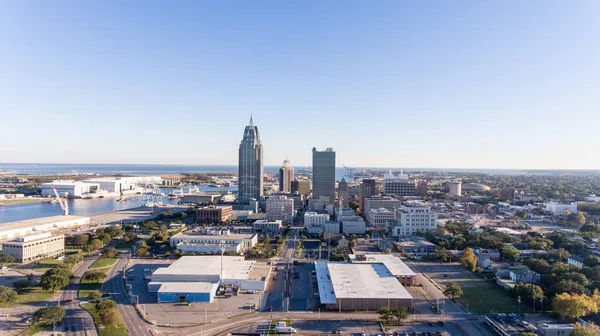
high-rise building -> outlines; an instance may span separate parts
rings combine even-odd
[[[311,190],[311,188],[310,181],[306,180],[298,180],[294,181],[291,181],[291,192],[292,194],[297,192],[301,195],[307,196],[306,195],[310,194]]]
[[[313,198],[317,198],[321,196],[326,196],[330,198],[330,204],[334,204],[335,194],[335,153],[332,148],[328,148],[324,151],[318,151],[314,147],[312,151],[313,155],[312,159],[313,181],[313,185],[312,190]]]
[[[289,160],[286,158],[283,163],[279,171],[279,191],[286,193],[291,193],[291,184],[294,179],[294,169]]]
[[[407,174],[400,173],[399,175],[395,175],[390,173],[384,176],[383,193],[387,195],[404,196],[416,196],[416,187],[415,182],[410,180]]]
[[[242,202],[247,202],[250,198],[259,199],[263,194],[263,178],[264,174],[263,159],[263,147],[259,137],[258,127],[254,125],[251,116],[249,124],[245,129],[243,137],[239,147],[238,187],[238,199]]]
[[[269,221],[280,220],[286,224],[292,224],[294,216],[294,200],[285,196],[271,196],[266,201],[266,219]]]
[[[342,198],[342,205],[345,209],[349,207],[349,196],[348,185],[344,177],[338,184],[338,198]]]
[[[376,183],[377,182],[373,179],[363,179],[361,182],[359,192],[359,212],[366,215],[365,212],[365,199],[373,196],[377,194]]]

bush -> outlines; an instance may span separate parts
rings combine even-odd
[[[4,253],[0,253],[0,263],[13,263],[15,262],[15,258],[9,255]]]
[[[87,297],[90,301],[95,301],[100,299],[101,297],[101,293],[99,291],[95,290],[90,292],[89,293]]]
[[[17,293],[12,289],[4,286],[0,286],[0,303],[12,303],[16,302],[17,298]]]
[[[18,290],[22,290],[31,286],[31,284],[29,280],[25,279],[21,279],[16,281],[12,283],[13,288],[14,288]]]
[[[106,274],[102,271],[96,270],[98,271],[89,271],[85,273],[83,279],[87,281],[88,282],[92,282],[99,283],[103,281],[106,277]]]

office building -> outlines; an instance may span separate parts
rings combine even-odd
[[[365,199],[370,198],[378,194],[376,186],[376,181],[373,179],[363,179],[361,182],[359,192],[359,212],[362,214],[366,214],[365,207]]]
[[[376,209],[370,209],[367,215],[367,219],[368,223],[372,226],[386,226],[390,222],[394,221],[395,217],[395,213],[393,210],[389,210],[384,208],[380,208]]]
[[[182,302],[212,302],[221,282],[238,288],[243,291],[248,290],[264,291],[271,274],[271,266],[259,261],[247,260],[239,256],[183,256],[168,267],[160,267],[150,275],[151,281],[147,286],[149,293],[157,293],[157,303]]]
[[[315,226],[321,226],[323,225],[330,220],[330,216],[327,214],[322,214],[314,212],[306,212],[304,215],[304,227],[307,228]]]
[[[289,160],[286,158],[283,163],[279,171],[279,191],[285,193],[292,193],[291,183],[294,179],[294,169]]]
[[[383,189],[383,193],[387,195],[400,196],[416,196],[416,187],[415,182],[410,180],[407,174],[400,173],[399,175],[395,175],[390,173],[384,176]]]
[[[282,221],[280,220],[275,220],[271,221],[267,220],[258,220],[253,223],[253,227],[254,231],[258,232],[276,234],[280,232],[282,227]]]
[[[327,197],[331,200],[328,202],[333,204],[335,197],[335,153],[332,148],[328,148],[324,151],[318,151],[314,147],[312,151],[313,179],[312,194],[313,198],[317,198],[321,196]]]
[[[208,207],[203,207],[196,210],[196,222],[201,224],[206,223],[216,223],[225,222],[233,213],[232,206],[206,206]]]
[[[370,210],[373,209],[378,209],[383,208],[392,211],[402,205],[402,201],[391,197],[374,197],[365,199],[364,203],[365,203],[364,209],[365,213],[364,214],[366,218]]]
[[[452,196],[461,196],[462,192],[462,182],[458,181],[456,182],[450,182],[449,185],[449,194]]]
[[[27,236],[19,237],[12,241],[2,243],[2,252],[15,258],[17,262],[23,263],[41,259],[54,258],[64,255],[65,244],[64,235],[51,235],[53,234],[48,232]]]
[[[245,129],[243,137],[239,147],[238,185],[238,200],[243,203],[247,202],[251,199],[259,200],[263,194],[263,178],[264,174],[263,159],[263,146],[259,136],[258,128],[254,124],[251,116],[249,124]]]
[[[396,221],[392,229],[392,236],[397,237],[411,236],[416,234],[417,231],[426,231],[435,230],[437,227],[437,214],[431,211],[430,207],[418,206],[402,206],[396,210]]]
[[[345,179],[346,178],[342,178],[338,185],[338,198],[341,198],[342,202],[342,206],[345,208],[349,208],[349,196],[348,185]]]
[[[351,216],[342,216],[340,217],[342,233],[347,234],[366,234],[366,222],[362,217],[353,215]],[[338,231],[339,233],[339,228]]]
[[[281,220],[285,224],[292,224],[293,222],[295,210],[294,209],[294,200],[285,196],[270,196],[266,201],[266,219],[270,221]]]
[[[291,192],[292,194],[296,193],[296,192],[300,194],[300,195],[307,196],[310,194],[311,190],[311,186],[310,181],[306,180],[296,180],[291,182]]]

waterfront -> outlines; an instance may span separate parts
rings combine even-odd
[[[68,200],[70,215],[87,216],[121,210],[136,208],[142,206],[142,195],[130,195],[127,202],[117,202],[115,198],[81,199],[74,199]],[[34,203],[32,204],[20,204],[0,206],[0,224],[5,223],[57,215],[61,215],[63,211],[58,203]],[[211,191],[235,191],[238,187],[226,187],[214,188],[206,186],[199,186],[200,192]],[[177,204],[178,199],[171,200],[165,195],[163,199],[163,204]],[[174,189],[161,189],[160,192],[167,194]]]

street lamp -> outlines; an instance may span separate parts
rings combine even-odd
[[[520,315],[520,310],[521,298],[519,295],[517,299],[518,305],[518,311]]]

